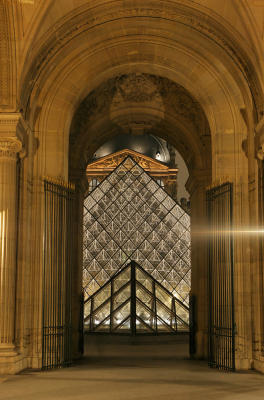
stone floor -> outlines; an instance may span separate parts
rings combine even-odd
[[[201,399],[212,400],[245,400],[264,399],[264,375],[253,372],[245,373],[225,373],[207,368],[207,363],[187,360],[188,346],[183,338],[176,342],[171,339],[161,338],[156,342],[146,339],[140,342],[130,342],[126,339],[116,339],[87,337],[86,356],[81,362],[68,369],[61,369],[45,372],[33,372],[27,371],[15,376],[8,376],[0,378],[0,400],[51,400],[55,399],[74,400],[174,400],[178,399],[187,400],[196,400]]]

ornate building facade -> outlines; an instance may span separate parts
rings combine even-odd
[[[161,185],[170,196],[177,200],[177,176],[178,168],[171,168],[166,165],[147,156],[128,149],[125,149],[101,158],[88,164],[86,169],[86,173],[88,184],[88,192],[92,190],[104,179],[121,163],[128,157],[132,157],[147,173]]]
[[[180,152],[189,170],[187,186],[190,195],[192,248],[191,252],[192,280],[191,294],[196,298],[194,339],[197,347],[192,357],[208,359],[217,364],[213,350],[225,350],[225,343],[214,330],[215,308],[222,314],[228,308],[232,340],[232,360],[237,370],[255,369],[264,372],[263,226],[264,94],[264,5],[262,0],[163,0],[112,1],[107,3],[103,0],[0,0],[0,373],[14,373],[26,368],[42,368],[44,355],[53,350],[43,347],[45,334],[62,337],[58,330],[51,331],[50,317],[65,325],[63,332],[72,331],[72,347],[64,338],[62,358],[76,358],[80,355],[79,343],[80,302],[82,274],[82,218],[84,197],[87,189],[86,168],[97,149],[114,136],[130,133],[135,135],[152,134],[165,140]],[[215,295],[225,288],[227,303],[223,303]],[[59,308],[53,313],[52,305],[55,301]],[[61,276],[65,277],[63,287],[59,285]]]

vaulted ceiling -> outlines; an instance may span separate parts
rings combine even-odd
[[[197,100],[183,87],[166,78],[155,75],[143,73],[131,73],[116,76],[102,83],[83,100],[76,111],[72,122],[70,134],[71,156],[71,161],[75,166],[78,161],[81,148],[84,157],[82,161],[85,165],[95,150],[113,135],[132,133],[137,135],[148,133],[165,138],[169,141],[172,131],[177,138],[178,148],[183,152],[187,163],[193,156],[192,151],[194,144],[198,147],[203,144],[203,139],[210,136],[210,128],[204,112]],[[94,137],[92,144],[88,137]],[[100,136],[95,134],[100,131]]]

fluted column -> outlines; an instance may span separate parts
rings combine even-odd
[[[0,354],[12,352],[14,349],[14,332],[15,310],[15,296],[16,274],[16,254],[17,220],[17,155],[22,147],[21,141],[15,137],[0,137]]]

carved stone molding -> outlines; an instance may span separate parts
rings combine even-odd
[[[16,87],[16,64],[15,41],[15,25],[14,20],[15,18],[13,9],[15,1],[0,0],[0,65],[1,63],[0,72],[0,109],[6,110],[9,109],[14,109],[16,101],[15,97]]]
[[[173,22],[183,24],[201,33],[207,37],[227,53],[245,77],[249,82],[255,101],[259,116],[263,110],[263,97],[261,93],[260,86],[255,73],[253,64],[248,56],[235,39],[235,32],[230,32],[231,27],[224,26],[214,18],[199,10],[194,7],[190,7],[190,3],[185,0],[181,0],[181,2],[175,2],[174,6],[169,2],[164,1],[163,7],[151,4],[151,7],[134,5],[133,8],[118,8],[118,4],[112,3],[112,7],[108,9],[103,9],[99,6],[92,7],[86,5],[69,14],[62,25],[56,27],[49,36],[44,39],[24,81],[24,86],[22,91],[25,95],[23,103],[27,105],[27,99],[30,97],[37,80],[50,62],[61,50],[65,46],[76,37],[89,31],[96,26],[101,25],[110,21],[112,22],[123,18],[136,17],[147,17],[163,19]]]
[[[0,0],[0,57],[1,61],[0,76],[0,106],[7,106],[9,99],[8,100],[9,95],[8,91],[9,73],[9,57],[8,26],[8,22],[6,6],[5,2],[2,0]]]

